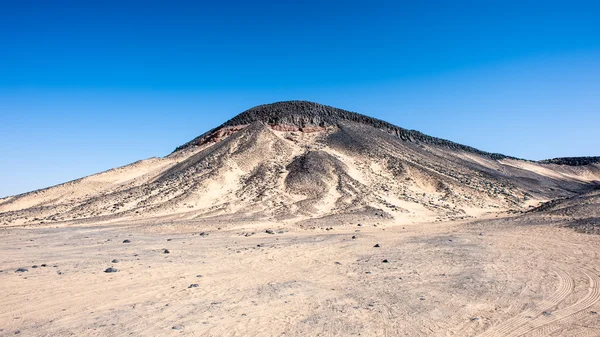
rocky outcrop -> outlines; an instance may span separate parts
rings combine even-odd
[[[593,157],[566,157],[550,159],[538,161],[538,163],[545,164],[567,165],[568,166],[581,166],[593,164],[600,163],[600,156]]]

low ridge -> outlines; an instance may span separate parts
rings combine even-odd
[[[566,157],[556,158],[537,161],[540,163],[545,164],[552,164],[572,166],[581,166],[593,164],[600,163],[600,156],[589,156],[587,157]]]

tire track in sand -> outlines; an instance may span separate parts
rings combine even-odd
[[[503,337],[513,335],[513,332],[525,325],[534,317],[541,315],[545,311],[554,307],[572,293],[574,286],[574,281],[567,273],[560,269],[555,272],[559,279],[559,285],[557,290],[550,298],[539,303],[532,308],[528,309],[513,317],[491,328],[480,335],[480,336],[491,337]]]
[[[528,334],[528,336],[546,336],[554,331],[560,329],[560,325],[565,321],[575,320],[579,318],[583,312],[585,310],[592,306],[600,300],[600,277],[593,272],[585,270],[583,270],[589,281],[588,293],[582,298],[572,305],[556,311],[550,316],[540,316],[527,324],[514,331],[514,334],[518,336]]]

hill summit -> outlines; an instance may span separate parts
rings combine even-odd
[[[423,134],[418,131],[405,129],[381,120],[358,113],[313,102],[297,100],[260,105],[243,112],[214,129],[177,148],[176,151],[203,144],[208,141],[213,141],[240,129],[240,128],[253,123],[260,122],[270,126],[276,130],[283,131],[291,131],[312,132],[321,131],[329,127],[338,127],[340,123],[349,122],[356,123],[380,129],[405,141],[433,144],[480,154],[499,159],[507,156],[485,152],[471,147]]]

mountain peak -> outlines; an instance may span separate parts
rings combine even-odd
[[[219,126],[176,148],[175,152],[221,139],[253,123],[264,123],[274,129],[284,131],[302,131],[309,132],[323,130],[328,127],[336,127],[348,122],[361,124],[381,130],[404,141],[416,143],[430,144],[475,153],[496,159],[506,158],[506,155],[485,152],[474,148],[442,139],[426,135],[418,131],[405,129],[384,121],[358,113],[313,102],[300,100],[283,101],[256,106],[241,113]]]
[[[319,127],[335,126],[340,122],[346,120],[368,124],[380,124],[385,122],[357,113],[309,101],[294,100],[292,101],[284,101],[261,105],[254,107],[243,112],[223,124],[222,126],[230,126],[245,125],[259,121],[269,125],[286,125],[300,128],[312,126]]]

